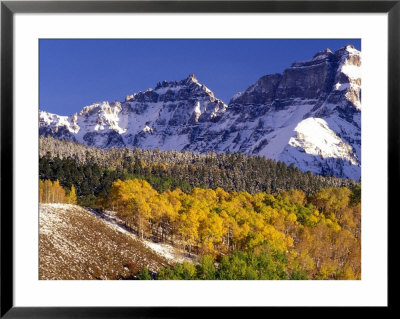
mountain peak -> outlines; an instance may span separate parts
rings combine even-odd
[[[328,57],[333,54],[331,50],[328,48],[324,50],[319,52],[314,55],[312,60],[317,60],[324,59]]]
[[[187,78],[182,81],[183,83],[188,84],[194,83],[199,84],[199,83],[195,75],[194,74],[190,74]]]
[[[356,49],[353,45],[349,44],[335,51],[335,55],[338,56],[348,56],[349,54],[352,55],[360,55],[360,51]]]
[[[347,45],[345,48],[346,51],[350,53],[359,55],[360,53],[360,51],[356,49],[353,45]]]
[[[344,47],[346,50],[355,50],[356,48],[355,49],[354,45],[349,44]]]
[[[176,87],[182,85],[189,85],[193,83],[199,84],[199,83],[195,75],[194,74],[190,74],[188,77],[182,80],[178,81],[174,80],[175,81],[166,81],[166,80],[157,83],[155,88],[154,90],[156,91],[163,88],[174,87]]]

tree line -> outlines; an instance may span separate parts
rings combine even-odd
[[[237,192],[246,191],[253,194],[258,192],[275,193],[292,189],[301,189],[307,194],[313,194],[323,188],[332,187],[346,187],[353,188],[357,183],[352,180],[332,177],[325,177],[302,171],[291,165],[257,156],[249,156],[238,153],[232,154],[223,154],[209,153],[202,155],[191,152],[184,152],[132,149],[116,149],[104,150],[88,147],[75,142],[60,141],[50,137],[45,138],[41,137],[40,142],[39,175],[41,179],[59,180],[62,186],[68,188],[74,185],[76,189],[79,201],[83,205],[92,206],[96,196],[103,196],[107,195],[112,183],[118,179],[124,180],[136,178],[146,180],[159,192],[178,188],[187,193],[197,187],[215,189],[219,187],[229,192]]]

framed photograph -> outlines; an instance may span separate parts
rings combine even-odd
[[[194,312],[223,314],[227,307],[237,307],[240,312],[262,307],[368,307],[389,308],[388,228],[389,212],[396,210],[393,187],[398,184],[399,54],[400,3],[396,1],[1,1],[1,316],[6,318],[55,317],[188,317]]]

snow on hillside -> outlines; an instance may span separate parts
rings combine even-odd
[[[101,213],[91,209],[87,210],[93,214],[93,215],[99,218],[110,227],[117,231],[129,236],[135,240],[140,240],[143,244],[151,249],[156,253],[164,258],[168,259],[169,262],[176,263],[180,263],[184,261],[192,261],[192,259],[185,256],[185,252],[177,248],[165,243],[155,243],[149,240],[138,238],[138,236],[124,226],[124,222],[116,216],[115,212],[111,211],[105,211],[101,212]]]
[[[78,206],[69,204],[40,204],[40,234],[39,257],[39,279],[44,280],[50,279],[63,280],[77,279],[81,280],[88,279],[133,279],[136,273],[145,266],[155,273],[159,267],[175,263],[184,259],[179,257],[180,252],[167,245],[161,245],[141,240],[123,228],[109,211],[106,216],[97,216],[94,212]]]

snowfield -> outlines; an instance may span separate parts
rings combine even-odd
[[[156,272],[160,267],[170,265],[187,259],[180,250],[166,244],[157,244],[150,241],[142,240],[123,227],[123,223],[111,212],[107,212],[103,215],[76,205],[68,204],[40,204],[39,261],[39,280],[46,280],[128,279],[135,279],[135,275],[145,266],[152,272]]]

